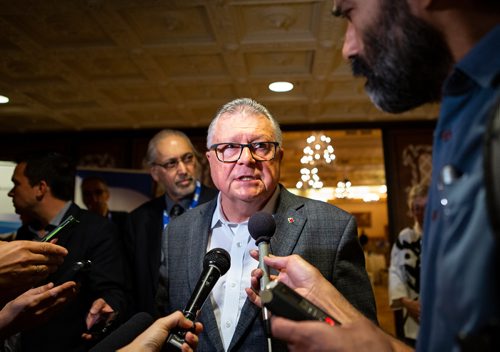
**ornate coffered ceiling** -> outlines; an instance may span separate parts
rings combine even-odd
[[[177,127],[205,127],[219,106],[236,97],[247,96],[264,103],[283,125],[381,121],[431,119],[436,116],[436,106],[429,106],[398,116],[381,113],[369,102],[363,91],[363,81],[352,78],[349,67],[341,57],[342,40],[345,29],[345,22],[330,15],[330,0],[44,0],[0,0],[0,94],[8,96],[12,102],[0,106],[0,132],[87,130]],[[292,81],[296,88],[290,93],[273,93],[268,90],[267,85],[276,80]]]

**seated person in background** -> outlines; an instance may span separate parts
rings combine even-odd
[[[391,253],[391,258],[389,270],[389,283],[388,290],[390,308],[397,310],[403,309],[404,337],[410,345],[414,346],[418,334],[420,315],[420,303],[419,299],[420,283],[420,261],[421,247],[423,223],[425,208],[427,201],[428,185],[424,184],[416,184],[410,190],[408,196],[408,207],[415,224],[411,228],[407,227],[401,231],[393,246]]]
[[[168,262],[161,272],[161,286],[166,288],[167,294],[159,299],[165,306],[166,312],[183,309],[190,296],[195,281],[201,271],[204,254],[214,248],[223,248],[231,255],[231,268],[216,284],[200,313],[199,320],[204,325],[206,333],[200,334],[199,351],[266,351],[268,344],[260,309],[246,299],[245,288],[250,285],[251,271],[258,266],[258,261],[250,257],[249,250],[255,249],[256,245],[248,230],[248,219],[257,212],[264,211],[274,215],[276,222],[276,231],[270,242],[271,253],[283,255],[298,253],[310,259],[328,280],[334,283],[344,295],[370,319],[376,321],[376,311],[373,293],[364,265],[364,256],[358,240],[355,218],[346,212],[327,203],[295,196],[279,184],[281,162],[283,155],[281,130],[278,123],[264,106],[247,97],[229,102],[221,108],[212,121],[208,130],[206,156],[209,160],[212,179],[220,192],[218,197],[178,217],[168,225],[162,249]],[[285,350],[283,345],[273,345],[273,351]]]
[[[88,176],[82,180],[81,187],[82,200],[88,210],[107,218],[115,224],[119,231],[119,236],[122,237],[126,229],[126,225],[128,213],[124,211],[113,211],[109,209],[108,204],[110,197],[110,193],[106,181],[100,177],[96,176]]]
[[[44,350],[57,351],[82,351],[89,347],[87,340],[93,338],[86,332],[97,322],[113,318],[118,313],[124,314],[126,307],[126,300],[124,292],[124,278],[122,256],[116,241],[116,227],[103,217],[81,209],[72,202],[74,193],[75,171],[73,163],[59,153],[47,153],[20,159],[11,178],[14,185],[8,194],[13,200],[14,208],[18,214],[27,213],[32,221],[22,226],[17,232],[17,240],[27,240],[38,241],[54,227],[71,215],[80,222],[60,231],[57,236],[57,244],[67,249],[68,253],[59,269],[48,276],[47,282],[59,282],[77,261],[88,260],[92,262],[90,270],[82,275],[80,290],[76,298],[66,305],[45,324],[33,329],[26,329],[21,332],[20,343],[21,351],[39,351],[42,345]]]
[[[130,213],[126,239],[125,243],[129,260],[132,267],[132,283],[134,290],[135,312],[144,311],[154,316],[158,315],[155,300],[158,288],[160,264],[162,260],[161,245],[163,231],[171,219],[177,216],[186,210],[193,208],[210,200],[216,196],[217,191],[205,186],[200,182],[201,166],[195,149],[189,138],[181,131],[165,129],[159,132],[149,141],[146,158],[146,162],[150,168],[151,177],[166,191],[162,195],[143,204]]]

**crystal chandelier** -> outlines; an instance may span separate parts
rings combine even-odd
[[[331,144],[331,138],[323,134],[318,137],[314,135],[309,136],[306,140],[306,145],[303,150],[303,154],[300,160],[302,167],[300,171],[301,175],[299,180],[296,185],[296,189],[309,189],[307,188],[320,189],[324,186],[319,175],[319,167],[324,166],[330,166],[336,157],[334,153],[334,149]]]
[[[346,178],[345,179],[338,182],[336,187],[335,194],[336,198],[351,198],[351,188],[352,184],[350,180]]]

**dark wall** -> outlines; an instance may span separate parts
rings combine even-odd
[[[142,169],[142,163],[150,138],[160,130],[131,130],[129,131],[91,131],[48,133],[32,133],[28,134],[16,133],[5,135],[0,135],[0,160],[15,160],[18,155],[43,150],[61,152],[77,160],[79,166],[85,166],[132,169]],[[193,129],[191,130],[183,130],[191,139],[196,148],[202,152],[206,150],[206,129]]]
[[[387,128],[383,130],[383,137],[384,155],[386,170],[386,176],[388,191],[388,200],[387,200],[389,220],[389,241],[392,243],[403,228],[409,226],[413,226],[413,220],[409,215],[409,210],[407,204],[407,198],[410,188],[417,183],[429,183],[431,175],[432,137],[433,133],[433,127],[424,127],[406,128],[399,127],[395,128]]]

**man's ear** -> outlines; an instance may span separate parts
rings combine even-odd
[[[43,180],[38,183],[38,184],[34,186],[36,193],[35,195],[38,200],[41,200],[50,190],[50,188],[46,181]]]
[[[154,181],[159,182],[159,172],[158,167],[152,166],[150,169],[150,174]]]
[[[284,150],[283,148],[279,148],[278,153],[278,158],[279,162],[281,162],[283,158],[284,154]]]

